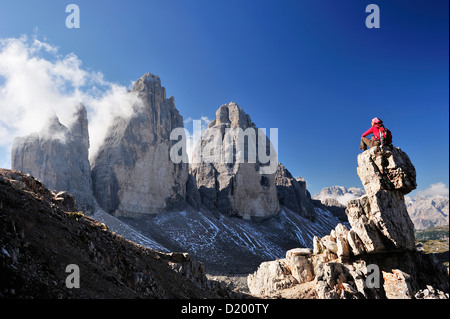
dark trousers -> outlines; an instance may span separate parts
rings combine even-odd
[[[369,139],[365,137],[361,137],[360,149],[362,150],[366,150],[368,145],[369,148],[380,145],[382,143],[379,141],[377,141]]]

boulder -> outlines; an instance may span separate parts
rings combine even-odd
[[[314,268],[310,258],[311,256],[311,250],[308,248],[295,248],[286,252],[286,258],[273,261],[263,262],[255,272],[247,277],[247,283],[250,291],[253,295],[262,296],[272,296],[280,290],[288,288],[300,283],[304,283],[312,281],[314,278]]]
[[[66,212],[73,212],[77,211],[76,200],[74,196],[65,191],[61,191],[56,193],[52,190],[47,189],[43,183],[29,174],[24,174],[17,170],[0,169],[0,182],[5,183],[16,189],[32,194],[37,198],[44,202],[48,203],[57,207]],[[3,205],[0,201],[0,207]]]
[[[292,276],[296,279],[299,284],[311,281],[314,279],[314,270],[311,262],[309,256],[301,255],[293,255],[286,259],[285,261],[287,265]]]
[[[286,252],[286,259],[288,259],[297,256],[307,256],[311,255],[311,249],[309,248],[295,248]]]
[[[368,195],[372,195],[381,190],[387,190],[391,191],[396,190],[403,194],[407,194],[417,187],[416,180],[416,171],[407,154],[397,147],[392,146],[377,146],[369,149],[358,155],[357,159],[358,163],[357,172]]]
[[[261,264],[255,273],[251,274],[247,277],[247,284],[251,294],[258,296],[271,296],[278,291],[287,288],[299,283],[292,274],[287,263],[282,259],[280,260],[270,261],[261,263]]]
[[[345,258],[350,256],[351,252],[351,250],[350,246],[348,242],[348,230],[345,225],[344,225],[340,223],[336,226],[335,230],[337,249],[337,256],[341,258]]]
[[[342,284],[347,282],[347,279],[342,264],[329,262],[327,263],[321,264],[321,266],[317,272],[315,277],[316,285],[316,291],[319,299],[339,299],[339,292],[338,288],[342,286]]]
[[[410,282],[412,276],[398,269],[393,269],[392,272],[382,272],[384,281],[383,286],[385,292],[388,299],[413,299],[413,294]]]

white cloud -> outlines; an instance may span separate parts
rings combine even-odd
[[[431,184],[427,189],[423,190],[418,190],[416,194],[417,197],[431,197],[438,196],[449,197],[449,189],[444,183],[440,182],[437,183],[433,184]]]
[[[341,196],[336,196],[335,199],[340,203],[345,206],[347,206],[348,202],[348,201],[356,199],[360,197],[360,196],[354,194],[348,193],[345,194]]]
[[[83,69],[81,60],[73,53],[61,55],[57,47],[36,38],[30,39],[26,35],[19,38],[0,39],[0,146],[7,155],[10,151],[14,137],[26,135],[40,130],[49,117],[56,113],[63,125],[70,126],[77,104],[82,103],[87,107],[91,140],[90,156],[94,155],[103,139],[108,127],[115,116],[127,116],[131,114],[134,106],[139,105],[139,100],[136,95],[127,92],[126,87],[105,81],[102,73]],[[0,162],[10,162],[8,157]]]

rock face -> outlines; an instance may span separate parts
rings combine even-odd
[[[405,202],[407,210],[416,230],[422,230],[438,226],[449,225],[449,198],[444,196],[434,196],[430,197],[426,196],[417,196],[415,197],[405,196]],[[312,197],[315,200],[320,200],[321,204],[325,205],[328,210],[338,213],[339,216],[344,215],[346,221],[345,209],[347,206],[349,200],[356,199],[364,195],[366,193],[363,189],[354,187],[346,188],[342,186],[330,186],[322,189],[320,193],[316,194]]]
[[[414,228],[406,210],[404,195],[416,187],[415,170],[407,155],[398,148],[392,147],[373,147],[358,156],[358,172],[367,194],[349,202],[346,212],[351,228],[338,224],[330,234],[321,238],[315,237],[313,243],[313,253],[297,260],[292,260],[292,254],[288,252],[285,259],[263,263],[255,273],[248,276],[248,285],[252,294],[260,296],[283,295],[282,289],[308,282],[313,283],[315,298],[326,299],[349,298],[376,298],[403,299],[418,298],[423,295],[423,289],[437,289],[439,297],[448,298],[448,271],[432,254],[428,255],[415,250]]]
[[[252,294],[260,296],[272,296],[277,293],[277,291],[291,287],[297,284],[307,282],[314,279],[312,266],[307,257],[311,255],[311,249],[306,249],[299,248],[290,250],[286,254],[286,258],[262,263],[255,274],[250,274],[248,278],[248,287]]]
[[[347,214],[349,222],[355,232],[363,242],[367,253],[398,249],[406,249],[411,250],[415,248],[414,226],[409,216],[403,196],[416,188],[416,174],[415,169],[406,153],[395,147],[374,147],[358,155],[358,166],[357,170],[367,194],[348,203]]]
[[[188,168],[187,163],[176,164],[170,160],[170,149],[174,142],[170,140],[171,131],[176,128],[183,128],[183,118],[175,107],[174,97],[166,98],[165,88],[161,86],[161,82],[158,76],[147,73],[135,83],[132,91],[137,92],[143,103],[142,107],[136,106],[133,114],[128,118],[118,118],[111,127],[92,164],[92,174],[94,194],[99,204],[106,212],[119,216],[133,216],[141,214],[153,214],[170,210],[182,209],[185,205],[186,189],[186,184],[188,177]]]
[[[62,125],[56,115],[52,117],[39,133],[35,133],[24,137],[19,137],[15,138],[12,150],[12,168],[32,175],[40,180],[49,188],[59,191],[67,191],[75,196],[77,203],[77,209],[89,212],[93,211],[95,206],[95,202],[92,191],[92,184],[90,174],[90,166],[88,158],[89,142],[87,113],[84,106],[80,105],[77,112],[74,115],[74,122],[68,127]]]
[[[267,161],[261,158],[263,153],[273,156],[275,151],[265,135],[255,126],[250,117],[234,102],[220,106],[216,113],[216,117],[210,124],[208,128],[202,135],[202,139],[194,149],[190,172],[195,178],[200,194],[202,204],[208,209],[219,211],[228,216],[240,216],[246,218],[259,217],[263,218],[272,216],[279,212],[279,206],[275,181],[276,164],[276,157]],[[266,168],[275,165],[275,169],[271,171]],[[264,173],[264,169],[270,172]]]
[[[276,187],[280,205],[285,207],[302,216],[312,219],[314,218],[314,207],[310,200],[311,198],[309,193],[306,188],[306,183],[304,179],[300,178],[294,179],[290,172],[280,163],[278,163],[277,171],[275,177]]]
[[[397,191],[402,194],[406,194],[417,188],[416,179],[416,171],[407,154],[403,152],[400,148],[383,146],[370,148],[370,149],[358,155],[358,165],[357,172],[368,195],[374,194],[381,190],[393,191]]]

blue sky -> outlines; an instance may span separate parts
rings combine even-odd
[[[296,176],[304,177],[312,194],[327,186],[337,185],[362,187],[356,171],[360,135],[370,127],[370,119],[377,115],[393,133],[394,145],[402,148],[410,157],[417,170],[418,190],[439,182],[449,185],[449,35],[448,0],[391,1],[329,0],[264,1],[248,0],[217,1],[211,0],[117,1],[6,1],[0,0],[0,39],[36,36],[42,41],[57,47],[62,56],[74,52],[86,70],[101,72],[107,81],[127,86],[146,72],[157,74],[166,88],[167,95],[175,97],[176,106],[185,119],[213,118],[218,107],[231,101],[238,103],[251,117],[258,127],[279,129],[279,160]],[[80,29],[69,29],[65,27],[66,5],[76,2],[80,9]],[[380,7],[380,29],[367,29],[365,7],[372,2]],[[2,148],[0,154],[5,158],[8,150]]]

